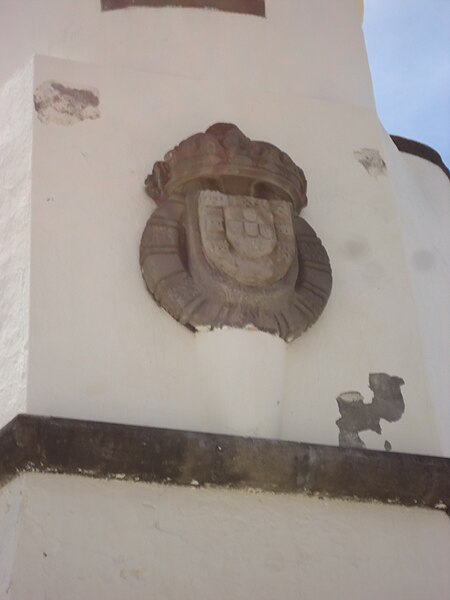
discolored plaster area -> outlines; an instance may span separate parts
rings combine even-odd
[[[358,434],[363,431],[375,431],[378,435],[382,433],[380,422],[382,418],[389,422],[398,421],[403,415],[405,408],[404,400],[400,389],[404,384],[404,380],[396,376],[391,376],[385,373],[371,373],[369,377],[369,387],[373,393],[372,403],[364,403],[364,397],[357,391],[349,391],[341,393],[337,398],[338,405],[341,418],[336,421],[339,431],[339,445],[344,447],[365,448],[365,444]],[[387,451],[392,449],[390,442],[386,440],[384,446]]]
[[[77,88],[66,85],[56,81],[48,80],[39,85],[36,89],[34,95],[34,104],[35,110],[40,121],[45,124],[72,125],[85,120],[92,120],[100,118],[99,102],[99,91],[95,88],[89,87]]]
[[[227,12],[231,12],[265,17],[265,0],[101,0],[101,7],[102,11],[106,11],[134,7],[174,7],[197,8],[209,8]]]
[[[353,152],[354,156],[359,163],[364,167],[368,174],[376,178],[379,176],[386,175],[387,171],[386,163],[381,156],[379,151],[375,149],[363,148]]]

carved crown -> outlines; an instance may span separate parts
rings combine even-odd
[[[283,198],[292,202],[297,213],[307,204],[306,181],[303,171],[292,161],[288,155],[272,144],[250,140],[233,124],[218,123],[208,128],[206,132],[193,135],[168,152],[162,161],[155,163],[152,174],[147,177],[145,184],[147,193],[158,203],[173,194],[184,194],[190,190],[211,189],[234,195],[249,195],[261,198]]]

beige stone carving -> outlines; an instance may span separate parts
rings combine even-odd
[[[141,241],[140,258],[143,275],[148,288],[158,303],[178,321],[195,331],[225,327],[252,328],[277,334],[288,342],[302,334],[322,313],[331,291],[332,278],[328,256],[321,242],[313,230],[298,214],[307,203],[305,175],[286,154],[271,144],[249,140],[235,125],[215,124],[204,133],[191,136],[167,154],[164,161],[156,163],[146,182],[146,190],[158,205],[148,222]]]

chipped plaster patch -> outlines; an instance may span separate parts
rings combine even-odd
[[[373,399],[371,403],[364,403],[362,395],[356,391],[343,392],[336,398],[341,418],[336,421],[339,431],[339,446],[365,448],[363,440],[358,436],[361,431],[373,431],[381,435],[380,419],[390,422],[399,421],[405,410],[405,403],[400,388],[405,383],[402,378],[384,373],[370,373],[369,378],[369,387],[373,393]],[[391,450],[392,446],[390,442],[385,441],[385,450]]]
[[[378,150],[365,148],[363,148],[360,150],[354,151],[354,156],[364,167],[369,174],[370,175],[376,178],[380,175],[386,175],[387,171],[386,163],[381,156]]]
[[[49,80],[44,82],[36,88],[34,95],[34,104],[37,115],[40,121],[46,124],[51,123],[61,125],[72,125],[81,121],[91,119],[89,120],[100,118],[99,103],[99,91],[95,88],[89,87],[77,88],[73,88],[56,81]]]

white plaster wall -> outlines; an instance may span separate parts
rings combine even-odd
[[[386,139],[386,153],[393,172],[392,182],[395,187],[398,208],[409,273],[413,286],[425,362],[428,375],[432,403],[435,409],[443,455],[450,456],[450,314],[449,310],[450,286],[450,181],[442,170],[430,162],[415,156],[398,152],[390,140]]]
[[[138,8],[100,12],[100,0],[38,0],[0,0],[0,29],[2,42],[8,51],[0,54],[0,86],[34,53],[44,54],[110,66],[129,67],[200,80],[225,81],[273,92],[285,92],[340,101],[373,108],[374,104],[361,27],[359,0],[266,0],[266,18],[208,10],[169,8]]]
[[[112,242],[113,228],[125,245],[130,220],[140,228],[148,214],[149,201],[139,191],[139,214],[127,211],[124,199],[129,193],[123,167],[128,163],[135,193],[149,168],[173,143],[218,119],[239,119],[256,112],[254,123],[264,119],[266,109],[279,111],[276,98],[280,93],[325,98],[373,107],[371,87],[363,45],[358,2],[303,1],[267,2],[267,19],[195,9],[133,9],[101,13],[100,3],[87,0],[33,3],[0,0],[0,31],[9,51],[0,55],[0,83],[4,81],[31,53],[39,51],[63,57],[80,58],[103,65],[133,66],[147,71],[130,77],[124,96],[115,98],[118,89],[101,90],[101,111],[106,113],[105,128],[88,122],[66,131],[59,149],[51,141],[63,132],[49,127],[35,144],[35,250],[41,241],[45,251],[34,258],[33,313],[34,329],[28,411],[227,431],[258,435],[279,436],[284,372],[284,352],[279,341],[253,334],[241,347],[236,359],[217,376],[206,361],[210,342],[205,338],[193,348],[189,335],[171,322],[167,327],[153,320],[147,331],[134,297],[129,314],[122,310],[129,299],[121,294],[130,266],[134,261],[140,231],[132,229],[128,257]],[[61,63],[58,74],[64,81],[71,77],[70,63]],[[100,169],[99,154],[121,147],[113,162],[106,156]],[[235,367],[246,372],[246,384],[236,381],[231,389]],[[90,77],[84,69],[78,84],[97,83],[98,75]],[[240,331],[214,335],[218,339],[240,338]],[[143,143],[127,137],[132,122]],[[228,405],[224,407],[218,390],[228,386]],[[273,96],[268,105],[257,98],[263,89]],[[133,77],[140,79],[139,98],[135,97]],[[117,74],[109,68],[105,77],[112,83]],[[14,327],[23,326],[23,318],[13,318]],[[143,311],[149,300],[141,293]],[[142,122],[149,124],[151,131],[142,129]],[[233,416],[234,405],[242,408]],[[226,110],[232,96],[235,104]],[[109,268],[114,260],[114,278]],[[68,189],[74,194],[68,202]],[[224,348],[217,340],[216,350]],[[211,408],[211,395],[217,404]]]
[[[95,481],[79,477],[27,474],[26,479],[26,502],[23,509],[21,531],[10,596],[11,600],[117,600],[168,600],[229,599],[342,600],[349,598],[400,600],[442,600],[447,597],[450,583],[448,565],[450,554],[449,520],[444,513],[421,509],[238,491],[171,487],[136,483]]]
[[[352,153],[364,147],[382,149],[383,132],[373,111],[341,104],[270,93],[222,82],[203,81],[41,58],[36,62],[35,87],[51,78],[76,87],[89,86],[99,89],[101,118],[64,127],[34,120],[31,321],[28,410],[34,413],[263,436],[336,444],[337,395],[352,388],[365,392],[369,373],[382,371],[405,378],[406,414],[386,432],[395,450],[434,454],[440,451],[424,374],[416,316],[389,176],[370,176]],[[287,347],[287,363],[281,345],[271,338],[262,352],[261,334],[249,331],[195,336],[168,317],[149,297],[140,274],[137,256],[140,236],[153,205],[143,191],[143,181],[155,161],[180,140],[218,120],[236,122],[250,136],[276,143],[304,168],[308,178],[310,206],[303,214],[325,242],[333,265],[334,287],[329,305],[318,323],[304,336]],[[235,355],[232,360],[225,337],[236,334]],[[257,401],[264,388],[266,405],[262,411]],[[369,448],[385,441],[368,439]],[[248,344],[239,342],[245,334]],[[236,408],[235,420],[228,420]]]
[[[385,175],[370,175],[354,157],[353,152],[362,148],[377,149],[385,159],[384,142],[386,135],[374,113],[336,105],[323,107],[319,117],[317,104],[310,104],[311,116],[304,118],[306,103],[302,103],[296,133],[298,139],[297,160],[307,173],[309,205],[302,214],[314,226],[324,242],[329,253],[333,270],[333,290],[327,307],[317,323],[296,343],[289,345],[283,431],[284,437],[318,443],[337,444],[337,428],[334,422],[340,417],[335,399],[341,392],[357,390],[370,402],[373,396],[368,386],[368,373],[384,372],[402,377],[406,383],[402,390],[406,406],[405,413],[399,422],[391,423],[381,420],[382,436],[370,432],[361,433],[361,437],[369,448],[383,449],[386,439],[396,451],[430,454],[442,452],[441,440],[437,436],[435,411],[430,398],[418,330],[417,314],[407,267],[394,188],[391,179],[395,169],[389,164]]]
[[[68,126],[42,123],[35,117],[32,132],[26,118],[32,107],[31,93],[3,91],[8,107],[21,97],[19,114],[1,111],[1,128],[19,127],[25,149],[33,141],[32,176],[25,159],[14,180],[2,231],[13,231],[17,248],[8,260],[14,292],[8,323],[20,361],[12,363],[14,391],[1,399],[0,418],[7,421],[16,411],[149,425],[256,435],[337,444],[337,394],[357,388],[369,402],[368,373],[382,371],[405,378],[406,413],[398,423],[383,424],[383,437],[362,435],[369,447],[379,447],[388,438],[395,450],[434,454],[444,453],[444,400],[433,378],[442,376],[442,362],[435,366],[434,333],[419,328],[418,315],[427,315],[433,292],[418,293],[418,280],[411,276],[409,247],[415,231],[404,227],[405,196],[400,187],[413,185],[416,204],[438,185],[422,171],[417,186],[397,170],[402,158],[390,147],[376,117],[358,13],[353,0],[267,0],[267,19],[189,9],[133,9],[102,14],[96,1],[0,0],[0,33],[8,52],[0,53],[0,80],[2,84],[35,52],[60,56],[60,60],[40,57],[34,64],[34,87],[51,78],[73,87],[95,86],[100,96],[100,118]],[[202,490],[29,474],[19,481],[27,490],[20,510],[18,480],[0,491],[1,585],[13,583],[8,596],[16,600],[90,598],[287,598],[321,600],[347,598],[441,600],[448,591],[449,521],[443,514],[423,510],[221,490]],[[332,261],[335,288],[325,313],[310,331],[290,346],[260,332],[228,331],[194,336],[157,307],[145,289],[138,265],[139,239],[153,205],[142,189],[153,163],[177,142],[217,121],[234,121],[248,136],[277,144],[304,168],[309,184],[309,206],[303,214],[323,240]],[[23,369],[27,341],[26,262],[29,219],[26,200],[32,182],[30,345],[26,406]],[[362,148],[378,149],[388,165],[387,175],[370,176],[353,154]]]
[[[32,92],[32,68],[31,64],[17,72],[13,78],[0,89],[0,351],[0,428],[18,413],[25,411],[26,397],[26,370],[28,334],[29,286],[29,271],[30,267],[29,252],[31,190],[32,109],[30,99]]]
[[[17,556],[17,550],[20,533],[20,521],[22,512],[23,494],[23,477],[18,477],[0,489],[0,600],[12,598],[12,582],[13,572]]]
[[[262,332],[233,329],[224,329],[195,335],[196,365],[196,377],[198,377],[198,393],[203,405],[204,420],[207,430],[234,434],[239,433],[244,436],[263,437],[279,439],[281,434],[283,400],[285,395],[286,345],[282,339]]]
[[[356,389],[372,400],[366,383],[370,372],[385,372],[405,378],[406,413],[400,422],[385,426],[383,436],[365,435],[368,447],[382,447],[387,438],[395,450],[434,454],[442,452],[424,366],[416,312],[403,246],[391,174],[369,175],[353,154],[364,147],[384,152],[384,135],[375,113],[357,6],[353,0],[268,2],[268,19],[191,9],[133,9],[102,14],[92,2],[44,4],[1,2],[2,25],[12,51],[0,60],[5,74],[25,52],[42,48],[52,53],[97,61],[99,65],[39,57],[35,66],[34,87],[51,78],[73,87],[95,87],[100,95],[100,118],[65,126],[34,121],[33,160],[31,326],[27,411],[43,414],[272,437],[337,444],[337,394]],[[307,173],[310,204],[303,214],[322,238],[331,257],[335,283],[330,303],[321,319],[306,335],[285,349],[279,341],[256,332],[222,332],[195,337],[158,308],[145,290],[137,260],[140,235],[153,206],[143,191],[143,181],[154,163],[179,141],[217,121],[234,121],[251,137],[272,142],[287,152]]]
[[[31,355],[29,364],[28,411],[43,414],[252,435],[278,436],[286,350],[281,340],[256,332],[227,331],[196,337],[174,321],[151,300],[141,276],[138,260],[139,238],[154,205],[143,191],[143,182],[153,163],[179,140],[221,118],[237,120],[242,113],[242,99],[214,83],[151,75],[145,72],[107,69],[65,61],[38,59],[34,86],[49,79],[96,87],[100,94],[100,119],[67,127],[43,124],[35,118],[32,259]],[[178,111],[166,98],[182,98],[183,112]],[[256,109],[256,93],[247,91]]]

